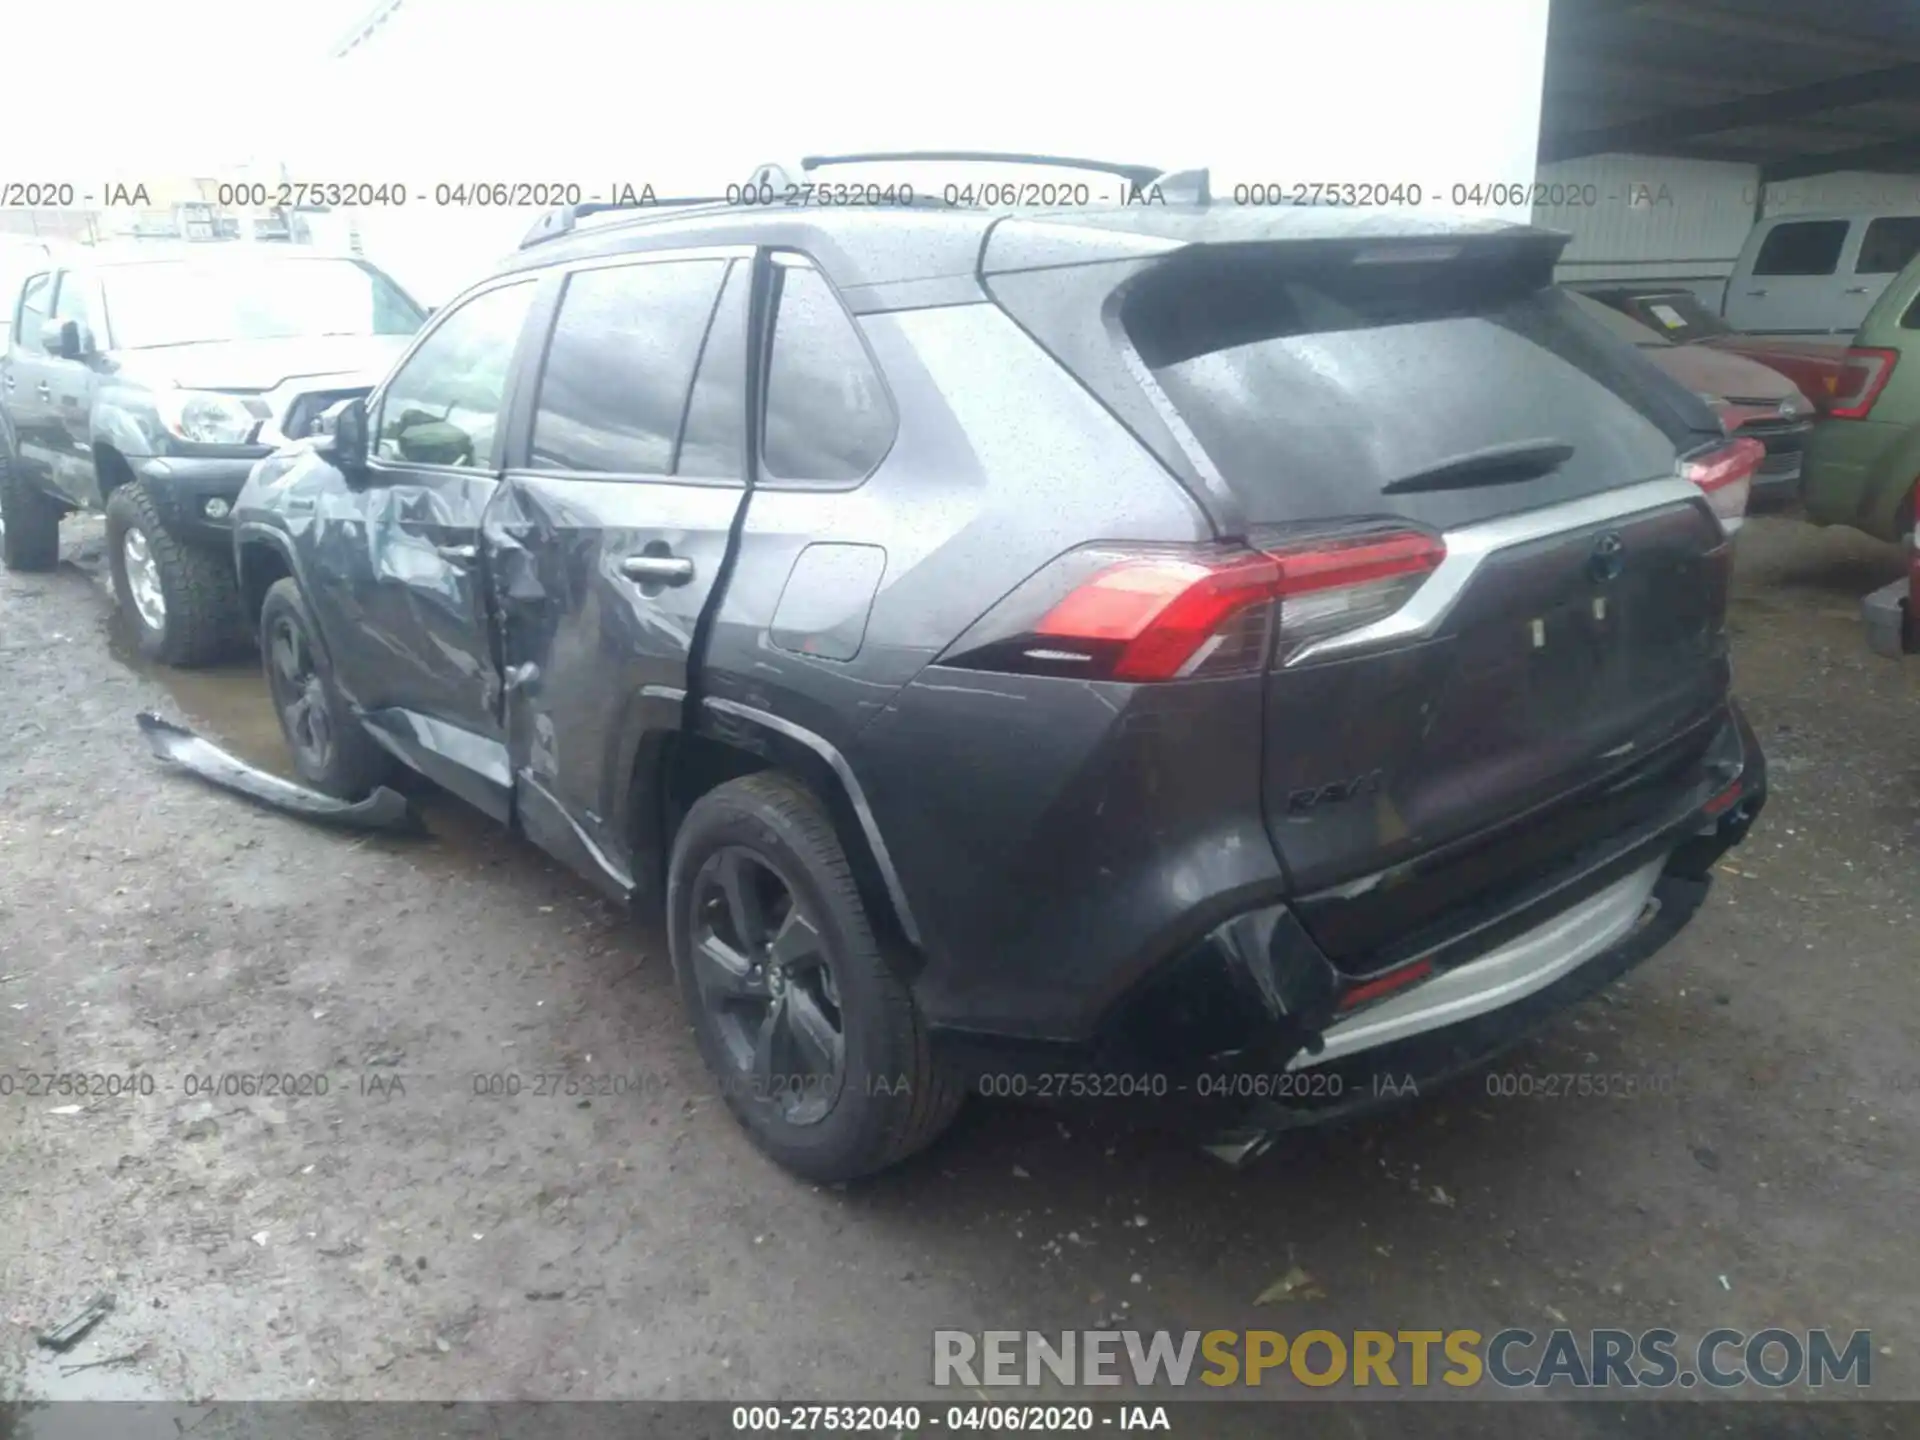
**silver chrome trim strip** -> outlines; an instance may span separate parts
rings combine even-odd
[[[1473,961],[1468,962],[1330,1027],[1323,1035],[1324,1047],[1317,1055],[1300,1054],[1288,1063],[1289,1071],[1321,1064],[1475,1017],[1523,999],[1589,961],[1629,934],[1641,920],[1665,862],[1662,856],[1542,924]]]
[[[776,715],[725,698],[705,698],[704,704],[714,709],[764,725],[806,746],[828,764],[842,784],[868,841],[906,938],[916,946],[921,945],[921,937],[897,873],[862,788],[846,760],[830,742],[808,730]]]
[[[1445,532],[1446,557],[1404,607],[1372,624],[1309,644],[1288,658],[1283,668],[1388,642],[1425,638],[1435,632],[1463,593],[1480,565],[1495,552],[1558,534],[1679,503],[1704,502],[1699,487],[1676,476],[1638,483],[1606,492]]]

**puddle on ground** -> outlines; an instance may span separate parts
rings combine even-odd
[[[149,660],[139,652],[129,621],[110,600],[100,628],[109,653],[122,665],[163,688],[174,699],[181,717],[195,732],[249,764],[289,780],[297,780],[256,654],[249,654],[214,667],[180,670]],[[500,828],[477,810],[404,769],[393,785],[409,795],[434,837],[447,851],[465,854],[492,850],[503,838]]]
[[[178,670],[149,660],[138,651],[129,620],[114,606],[104,616],[102,629],[109,653],[123,665],[168,690],[191,726],[246,762],[288,779],[296,779],[268,694],[257,656],[249,655],[213,668]]]

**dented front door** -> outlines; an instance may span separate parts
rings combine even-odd
[[[425,774],[504,821],[511,814],[511,776],[506,760],[481,521],[500,484],[501,447],[518,351],[537,283],[530,279],[481,290],[462,301],[426,334],[373,400],[369,462],[344,503],[319,517],[310,572],[339,677],[371,728]]]

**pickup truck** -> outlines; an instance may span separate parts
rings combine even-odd
[[[58,563],[61,517],[84,510],[104,511],[113,588],[141,652],[179,666],[209,663],[241,639],[230,514],[253,464],[285,441],[307,435],[320,412],[343,397],[365,393],[417,330],[427,313],[386,274],[358,257],[326,255],[304,247],[250,244],[169,246],[136,243],[47,256],[9,296],[11,324],[0,366],[0,553],[11,570],[45,570]]]

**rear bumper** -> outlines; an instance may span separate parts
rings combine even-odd
[[[256,457],[153,457],[136,462],[133,469],[153,498],[170,532],[183,541],[224,550],[232,545],[231,510],[256,461]],[[206,507],[210,501],[219,501],[224,508],[219,516],[209,516]]]
[[[1658,817],[1578,856],[1419,952],[1396,952],[1384,972],[1338,967],[1316,946],[1288,904],[1261,903],[1218,924],[1121,998],[1086,1044],[1055,1045],[935,1028],[945,1055],[995,1093],[1085,1098],[1141,1098],[1207,1107],[1217,1119],[1222,1099],[1250,1113],[1254,1130],[1338,1115],[1471,1066],[1651,955],[1685,924],[1704,898],[1714,862],[1743,838],[1766,801],[1765,757],[1744,717],[1730,705],[1699,780]]]
[[[1822,525],[1846,525],[1883,540],[1897,542],[1903,538],[1903,511],[1920,471],[1920,429],[1872,420],[1824,420],[1817,426],[1807,448],[1801,493],[1808,518]]]

